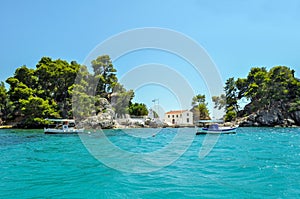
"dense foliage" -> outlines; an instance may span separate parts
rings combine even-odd
[[[91,63],[94,71],[94,76],[97,81],[96,82],[98,83],[96,87],[96,95],[107,98],[109,96],[107,96],[117,84],[116,69],[114,68],[109,56],[107,55],[97,57],[95,61],[94,59]]]
[[[7,119],[10,109],[10,106],[8,97],[7,92],[5,87],[4,82],[0,82],[0,124],[2,124],[2,119],[5,120]]]
[[[68,63],[67,61],[59,60],[53,60],[47,57],[43,57],[36,66],[36,69],[30,69],[25,66],[17,68],[13,77],[8,78],[6,81],[10,86],[8,93],[12,107],[12,111],[10,116],[12,120],[22,121],[19,125],[26,127],[37,127],[47,122],[44,119],[48,117],[62,117],[67,118],[72,116],[71,109],[71,100],[72,96],[70,90],[74,83],[75,78],[80,66],[80,65],[75,62]]]
[[[109,56],[103,55],[92,61],[91,65],[94,70],[94,74],[90,74],[86,66],[80,65],[74,61],[68,62],[60,59],[54,60],[48,57],[44,57],[37,63],[35,70],[24,66],[17,68],[13,76],[8,78],[5,82],[10,86],[7,92],[3,83],[0,84],[0,114],[1,118],[17,124],[21,127],[39,127],[47,123],[46,118],[73,118],[73,113],[72,104],[74,103],[81,106],[76,107],[76,116],[84,118],[93,114],[97,114],[100,110],[97,106],[100,98],[106,98],[111,102],[113,95],[115,112],[121,114],[125,113],[124,107],[128,106],[134,95],[133,91],[128,91],[119,84],[116,75],[116,70],[113,66]],[[78,76],[79,82],[74,82]]]
[[[134,92],[132,90],[126,91],[126,90],[121,84],[117,83],[113,89],[113,92],[111,96],[111,104],[115,110],[116,116],[117,117],[121,118],[122,117],[126,114],[129,114],[128,110],[132,100],[134,96]]]
[[[118,81],[115,69],[108,55],[104,55],[97,58],[90,63],[93,69],[93,75],[89,72],[86,66],[80,65],[74,61],[68,62],[60,59],[54,60],[48,57],[42,57],[34,69],[23,66],[17,68],[13,76],[8,78],[6,82],[9,86],[8,91],[3,82],[0,82],[0,124],[6,121],[17,124],[21,127],[39,127],[47,123],[46,118],[72,118],[75,114],[77,119],[84,118],[106,110],[99,106],[104,101],[100,99],[106,98],[110,103],[117,116],[121,117],[125,114],[139,116],[143,116],[149,114],[145,104],[131,102],[135,93],[131,90],[127,91]],[[226,114],[224,120],[231,121],[238,117],[242,117],[261,110],[279,109],[283,112],[291,112],[300,111],[300,80],[295,77],[295,71],[285,66],[277,66],[268,70],[263,67],[256,67],[252,68],[246,78],[230,78],[226,81],[224,89],[226,95],[214,96],[212,100],[215,104],[215,108],[225,108]],[[196,120],[201,119],[209,119],[209,113],[205,99],[205,95],[198,95],[192,98],[192,107]],[[247,100],[248,104],[241,111],[240,102]]]
[[[132,103],[129,107],[129,114],[135,116],[144,116],[148,115],[148,110],[145,104],[141,103]]]
[[[198,94],[192,98],[192,107],[193,107],[191,111],[194,113],[194,119],[195,121],[203,119],[210,119],[209,114],[209,112],[207,106],[206,99],[205,95]]]
[[[235,81],[234,78],[229,78],[226,82],[225,88],[226,96],[226,111],[225,120],[230,121],[238,116],[245,116],[257,111],[262,110],[269,110],[273,108],[277,108],[283,111],[295,111],[300,110],[300,80],[294,77],[295,71],[285,66],[275,66],[268,71],[266,68],[262,67],[261,68],[257,67],[252,68],[246,78],[239,78]],[[239,110],[238,102],[244,98],[250,102],[245,106],[244,110]]]

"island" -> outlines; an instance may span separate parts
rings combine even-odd
[[[175,126],[175,119],[167,122],[155,120],[155,111],[154,116],[148,118],[149,111],[144,103],[133,103],[134,91],[125,89],[123,85],[118,81],[117,72],[113,65],[109,55],[102,55],[91,61],[93,73],[89,72],[86,66],[79,64],[75,61],[68,62],[60,59],[54,60],[48,57],[42,57],[34,69],[23,66],[17,68],[13,76],[8,78],[5,86],[4,82],[0,82],[0,127],[5,128],[42,128],[50,122],[46,118],[77,119],[79,126],[87,128],[102,128],[106,129],[113,128],[138,127],[158,127]],[[264,67],[253,67],[245,78],[230,78],[225,81],[224,92],[221,96],[213,96],[212,100],[215,104],[215,108],[224,109],[225,115],[222,119],[229,125],[238,125],[244,127],[258,126],[275,127],[287,127],[300,126],[300,81],[295,75],[295,71],[286,66],[276,66],[268,70]],[[210,119],[206,101],[205,95],[198,94],[191,99],[192,108],[188,110],[178,110],[181,114],[185,111],[193,113],[193,118],[185,122],[191,126],[195,125],[195,121]],[[137,120],[132,120],[131,117],[144,118],[143,124]],[[72,109],[72,105],[77,105],[77,109]]]

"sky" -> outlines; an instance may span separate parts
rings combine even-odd
[[[202,47],[215,65],[223,82],[230,77],[246,77],[251,67],[265,67],[269,69],[274,66],[284,65],[296,70],[296,76],[300,78],[300,61],[299,57],[300,47],[300,1],[294,0],[281,1],[277,0],[253,0],[249,1],[231,0],[212,0],[208,1],[200,0],[155,0],[149,1],[129,0],[125,1],[119,0],[89,0],[85,1],[73,0],[25,0],[0,1],[0,81],[4,81],[13,74],[17,67],[24,65],[33,69],[42,56],[48,56],[54,59],[74,60],[80,63],[85,63],[88,57],[95,48],[108,39],[131,30],[153,27],[174,31],[189,38]],[[112,62],[118,71],[118,76],[120,80],[124,79],[131,71],[148,64],[160,64],[162,69],[167,68],[170,72],[164,73],[159,71],[153,74],[163,79],[174,72],[185,79],[196,94],[206,94],[210,108],[212,107],[206,78],[198,74],[189,62],[174,54],[155,49],[145,49],[125,54]],[[175,90],[170,88],[168,84],[164,85],[158,82],[153,82],[135,87],[135,101],[145,103],[148,107],[155,106],[166,112],[170,110],[181,109],[190,109],[190,100],[184,100],[181,104],[180,95]],[[136,78],[145,79],[148,73],[144,73]],[[176,75],[167,81],[177,82]],[[152,102],[153,98],[159,100]]]

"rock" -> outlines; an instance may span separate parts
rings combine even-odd
[[[282,125],[283,123],[282,118],[283,118],[281,114],[278,110],[274,109],[275,110],[267,111],[260,111],[257,116],[255,120],[259,125],[260,126],[267,126],[272,127],[276,125]]]
[[[253,103],[249,103],[249,104],[245,106],[243,110],[239,112],[239,118],[237,118],[237,120],[240,124],[238,125],[243,126],[263,126],[270,127],[279,126],[283,127],[300,126],[300,110],[295,110],[297,111],[290,112],[290,105],[288,104],[282,104],[281,102],[277,102],[270,106],[268,110],[264,109],[257,110],[255,107],[258,107]]]
[[[115,123],[113,119],[109,117],[105,118],[102,114],[101,116],[95,116],[89,117],[82,121],[77,125],[79,128],[92,129],[109,129],[114,127]]]
[[[233,123],[229,122],[226,122],[225,121],[224,126],[233,126]]]
[[[248,120],[254,122],[255,122],[255,120],[257,116],[256,114],[250,114],[252,115],[248,116]]]
[[[261,125],[257,122],[254,122],[253,125],[255,127],[259,127]]]
[[[294,120],[295,124],[299,126],[300,124],[300,111],[295,111],[290,114],[290,115],[293,120]]]
[[[87,118],[82,121],[81,120],[77,126],[80,128],[91,129],[109,129],[114,127],[115,125],[114,116],[115,114],[109,102],[104,98],[100,98],[99,101],[99,107],[98,107],[100,111],[96,116],[91,116]]]
[[[292,119],[288,118],[289,119],[284,119],[283,122],[284,123],[280,126],[286,127],[290,127],[294,125],[295,123],[296,122]]]
[[[239,124],[240,127],[252,127],[253,126],[253,122],[251,121],[246,120],[248,121],[244,121]]]
[[[280,126],[284,126],[285,124],[283,115],[279,109],[275,109],[271,110],[263,110],[252,114],[245,118],[247,119],[243,121],[238,125],[242,126],[247,127],[257,127],[262,126],[273,127],[278,125]],[[288,121],[291,123],[292,125],[292,121]]]
[[[158,119],[149,119],[149,118],[145,120],[145,125],[149,126],[151,128],[158,128],[166,126],[167,126],[169,125],[162,122]]]
[[[296,122],[292,119],[286,119],[288,125],[291,126],[295,124]]]

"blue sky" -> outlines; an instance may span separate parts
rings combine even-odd
[[[296,70],[296,76],[300,77],[300,61],[299,57],[300,47],[300,2],[296,0],[277,1],[265,0],[242,1],[238,0],[213,0],[209,1],[199,0],[176,1],[166,0],[139,1],[135,0],[120,1],[112,0],[107,1],[51,0],[13,0],[0,2],[0,52],[1,56],[0,63],[0,80],[4,80],[13,74],[16,68],[23,65],[33,68],[42,56],[48,56],[55,59],[60,58],[70,61],[75,60],[79,63],[83,63],[88,54],[100,43],[108,38],[121,32],[133,29],[147,27],[157,27],[171,29],[186,35],[200,44],[207,52],[218,68],[224,82],[228,77],[245,77],[252,66],[264,66],[268,68],[277,65],[285,65]],[[190,82],[196,91],[206,93],[203,84],[190,74],[184,72],[180,67],[187,64],[173,56],[157,52],[145,51],[135,53],[121,58],[114,63],[120,77],[133,68],[139,65],[149,63],[160,63],[168,65],[188,77],[191,75]],[[168,97],[164,97],[164,91],[147,86],[136,91],[136,101],[142,101],[151,107],[151,98],[161,98],[160,103],[166,111],[179,108],[175,102]],[[183,108],[188,108],[185,104]]]

